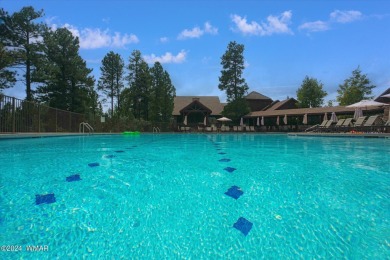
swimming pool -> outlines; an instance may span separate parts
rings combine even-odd
[[[282,135],[234,134],[147,134],[139,136],[123,136],[119,135],[0,140],[0,245],[18,246],[18,252],[0,252],[2,259],[29,258],[65,258],[73,256],[103,258],[137,257],[142,259],[175,258],[281,258],[317,258],[384,259],[390,257],[390,139],[294,137]],[[30,246],[38,246],[35,253]]]

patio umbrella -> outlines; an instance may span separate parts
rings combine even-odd
[[[303,121],[302,123],[306,125],[308,123],[307,118],[307,114],[304,114]]]
[[[390,98],[390,94],[386,94],[384,95],[380,96],[383,97]]]
[[[279,125],[279,116],[277,116],[276,124]]]
[[[287,124],[287,115],[285,115],[283,121],[286,126]]]
[[[241,126],[243,126],[244,122],[243,124],[243,118],[241,116],[240,125]]]
[[[204,119],[203,123],[206,127],[207,121],[207,116],[205,116]]]
[[[260,126],[260,120],[258,116],[257,119],[256,125],[259,126]]]
[[[183,124],[186,125],[187,125],[187,116],[186,114],[184,120]]]
[[[261,123],[261,125],[264,125],[264,116],[262,116]]]
[[[328,116],[326,112],[324,115],[323,121],[328,120]]]
[[[224,117],[217,119],[217,121],[224,122],[228,122],[233,121],[231,119]]]
[[[353,118],[356,120],[360,117],[364,116],[363,115],[363,112],[361,107],[356,107],[355,110]]]
[[[338,119],[335,113],[336,112],[332,112],[331,119],[333,122],[337,123],[338,121]]]
[[[348,107],[354,108],[358,107],[362,108],[367,107],[365,108],[372,106],[382,106],[387,105],[389,104],[379,102],[372,100],[362,100],[358,102],[347,106]]]
[[[387,105],[389,104],[373,101],[375,100],[362,100],[358,102],[347,106],[347,107],[356,108],[355,111],[354,115],[354,119],[356,119],[359,117],[363,116],[362,108],[366,108],[367,111],[367,107],[374,106],[382,106]]]

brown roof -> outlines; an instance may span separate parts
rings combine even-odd
[[[390,94],[390,88],[388,88],[388,89],[378,96],[374,101],[385,103],[390,103],[390,98],[382,97],[383,95]]]
[[[246,96],[245,95],[245,99],[258,100],[272,100],[272,99],[255,91],[253,91],[250,93]]]
[[[282,106],[289,102],[294,102],[294,104],[298,101],[293,98],[290,98],[282,101],[280,101],[278,102],[273,104],[271,107],[267,108],[267,110],[276,110],[281,109]]]
[[[252,112],[245,116],[246,118],[251,117],[258,117],[265,116],[263,117],[282,116],[286,115],[291,116],[297,116],[306,114],[311,115],[329,113],[335,112],[337,114],[339,113],[344,114],[342,113],[349,114],[353,114],[356,108],[352,108],[343,106],[336,106],[334,107],[329,107],[307,108],[288,109],[282,110],[276,110],[256,111]],[[363,111],[368,110],[374,110],[383,109],[383,107],[366,107],[368,108],[363,108]]]
[[[176,96],[174,99],[174,109],[172,115],[177,116],[181,114],[180,111],[184,108],[188,107],[188,105],[189,105],[195,101],[196,101],[200,103],[205,107],[211,110],[211,115],[220,115],[223,110],[224,106],[220,101],[220,100],[218,96]]]

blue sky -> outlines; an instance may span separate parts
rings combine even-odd
[[[390,86],[390,1],[384,0],[321,0],[311,1],[301,0],[249,1],[243,0],[153,1],[85,0],[81,1],[71,0],[40,0],[28,1],[0,0],[0,6],[10,13],[20,10],[23,6],[32,5],[36,10],[43,9],[45,13],[44,21],[52,28],[66,27],[80,38],[80,54],[87,62],[87,67],[92,68],[95,79],[99,79],[101,59],[110,51],[120,54],[127,65],[132,50],[140,50],[146,61],[152,66],[154,61],[160,61],[170,75],[178,95],[217,95],[225,102],[226,96],[218,88],[221,67],[220,62],[229,42],[234,41],[245,46],[244,54],[246,66],[243,75],[247,82],[251,91],[257,91],[275,100],[282,100],[287,97],[296,97],[296,92],[306,75],[320,80],[328,94],[326,100],[336,99],[338,85],[351,76],[353,70],[359,67],[377,87],[373,90],[376,97]],[[24,98],[24,90],[21,86],[4,91],[9,95]]]

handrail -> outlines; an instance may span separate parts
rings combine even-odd
[[[81,134],[81,128],[82,126],[82,131],[83,135],[85,132],[85,128],[87,128],[89,131],[89,133],[94,132],[94,129],[93,128],[89,123],[85,122],[81,122],[79,127],[79,131]]]
[[[153,133],[156,133],[161,132],[159,128],[160,127],[153,127]]]

